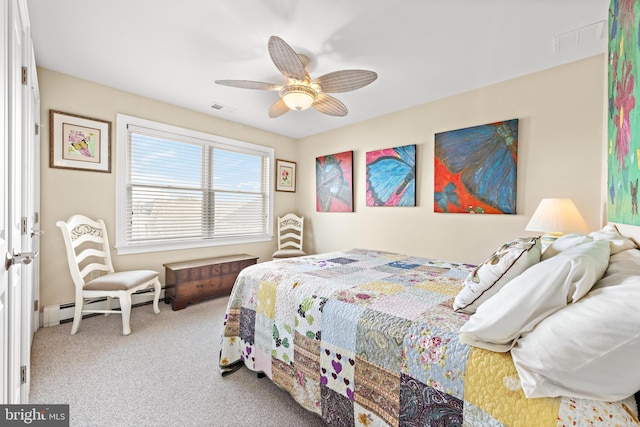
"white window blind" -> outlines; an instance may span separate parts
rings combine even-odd
[[[147,250],[171,249],[176,242],[182,247],[192,247],[260,241],[271,238],[271,189],[270,170],[273,160],[273,150],[263,147],[159,124],[161,129],[129,123],[123,133],[126,137],[126,170],[124,182],[123,226],[118,226],[120,233],[116,247],[140,248]]]

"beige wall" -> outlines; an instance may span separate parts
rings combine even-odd
[[[121,113],[275,148],[275,158],[293,159],[297,158],[297,144],[295,140],[146,98],[138,96],[45,69],[39,68],[38,75],[41,97],[41,151],[41,228],[47,231],[41,241],[41,251],[40,306],[72,302],[74,298],[74,289],[68,269],[62,237],[55,223],[77,213],[105,220],[112,246],[115,241],[115,192],[116,114]],[[112,174],[49,168],[49,113],[50,109],[112,121]],[[270,260],[275,248],[274,241],[256,244],[225,246],[198,249],[118,256],[112,249],[113,262],[116,269],[148,268],[161,271],[161,280],[164,284],[164,263],[236,253],[247,253],[261,257],[259,261]],[[296,194],[275,192],[275,215],[294,210],[296,203]]]
[[[300,140],[298,163],[299,209],[306,218],[308,249],[324,252],[355,247],[371,248],[477,264],[482,261],[501,244],[510,239],[534,234],[523,230],[541,198],[550,197],[571,197],[593,230],[601,226],[602,149],[604,132],[606,61],[605,54],[591,58],[409,109],[355,125]],[[517,215],[478,215],[433,213],[433,157],[435,133],[513,118],[519,118],[519,137],[517,175]],[[366,207],[365,155],[366,151],[417,143],[417,207]],[[315,211],[315,157],[354,150],[354,213],[319,213]]]
[[[78,212],[105,219],[113,242],[115,215],[115,174],[52,169],[48,165],[48,112],[53,109],[112,121],[114,127],[118,112],[276,148],[276,157],[298,162],[297,194],[275,192],[275,215],[293,210],[305,216],[305,250],[314,253],[358,247],[372,248],[470,263],[480,263],[505,240],[531,234],[523,230],[541,198],[548,197],[571,197],[592,229],[602,225],[601,200],[605,102],[606,56],[601,55],[488,87],[297,141],[43,69],[38,69],[42,103],[42,154],[41,195],[42,228],[48,231],[42,241],[41,274],[41,306],[73,301],[73,288],[67,268],[63,242],[55,222]],[[519,118],[517,215],[499,215],[437,214],[433,212],[433,142],[435,133],[512,118]],[[417,143],[417,208],[365,207],[365,159],[366,151]],[[315,157],[354,150],[354,213],[319,213],[315,211]],[[164,281],[163,263],[233,253],[250,253],[260,256],[260,262],[269,260],[276,243],[270,243],[120,256],[112,252],[116,268],[149,268],[159,270]],[[117,142],[112,129],[112,158]]]

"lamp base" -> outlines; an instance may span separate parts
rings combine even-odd
[[[543,250],[550,245],[556,240],[564,234],[560,232],[546,232],[548,233],[544,233],[541,237],[541,245]]]

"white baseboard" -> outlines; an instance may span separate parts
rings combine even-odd
[[[65,303],[67,304],[49,305],[44,307],[40,317],[40,327],[47,327],[59,325],[59,324],[73,321],[75,307],[75,303]],[[150,288],[136,293],[132,295],[132,307],[150,304],[153,302],[153,289]],[[106,309],[106,298],[102,298],[85,305],[86,308],[94,309],[98,310],[102,309]],[[112,308],[119,308],[119,300],[115,297],[112,301]],[[160,301],[164,301],[164,288],[160,295]],[[99,314],[84,314],[84,318]]]

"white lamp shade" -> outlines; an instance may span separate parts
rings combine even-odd
[[[300,111],[309,108],[317,98],[318,94],[315,89],[307,85],[301,84],[291,84],[280,88],[280,95],[285,103],[290,109]]]
[[[571,199],[565,198],[546,198],[541,201],[526,227],[526,231],[536,231],[550,233],[570,233],[574,232],[587,233],[590,231],[584,219]]]
[[[314,100],[312,96],[305,92],[292,91],[284,95],[283,99],[285,103],[290,109],[299,111],[306,109],[310,107]]]

